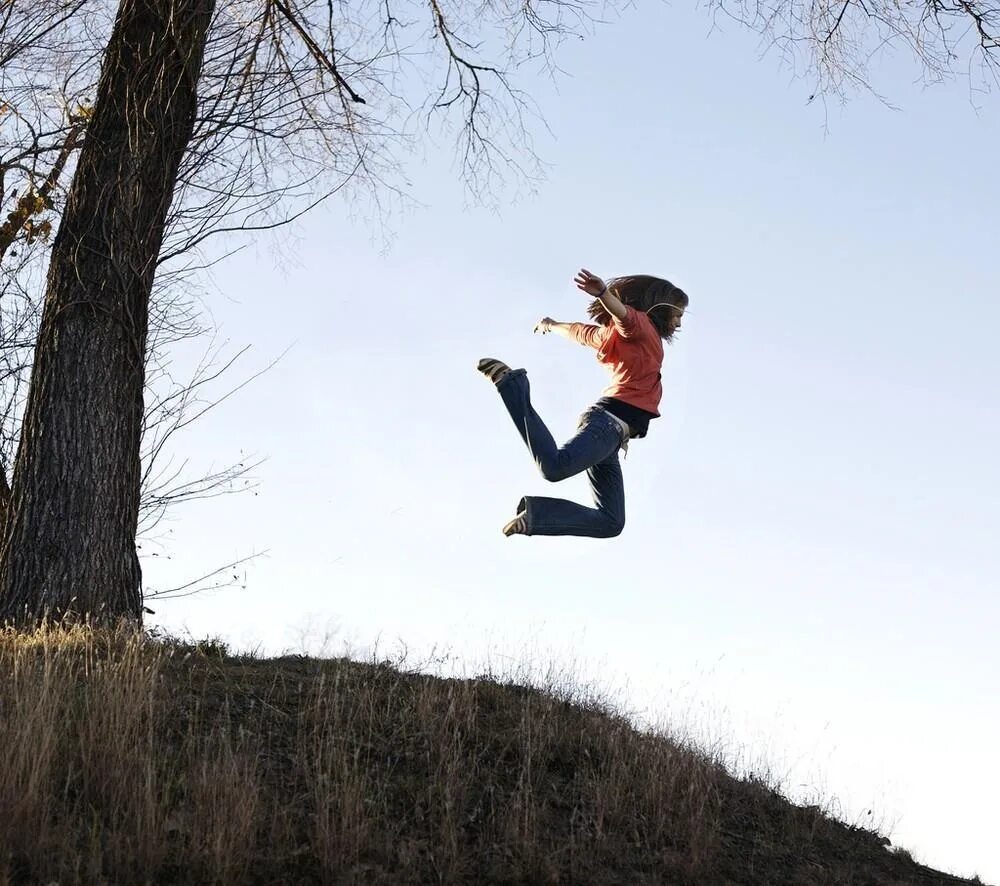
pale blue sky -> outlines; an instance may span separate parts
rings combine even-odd
[[[259,493],[179,508],[168,526],[172,558],[146,561],[146,581],[156,589],[257,549],[271,552],[248,568],[246,589],[156,604],[154,623],[277,651],[335,629],[334,644],[449,650],[447,669],[472,672],[482,661],[553,660],[621,691],[632,709],[716,737],[735,757],[768,760],[795,796],[835,799],[850,819],[871,808],[922,861],[1000,881],[995,831],[997,703],[1000,559],[992,542],[1000,522],[998,292],[998,97],[981,97],[978,112],[966,83],[920,88],[906,57],[884,60],[873,76],[900,111],[859,95],[844,108],[805,103],[812,84],[795,79],[734,24],[708,38],[708,14],[680,4],[637,9],[559,56],[569,75],[553,84],[524,72],[554,134],[537,131],[537,148],[552,168],[536,194],[494,211],[466,207],[445,145],[409,162],[406,171],[424,208],[391,217],[391,250],[341,202],[319,209],[282,244],[282,262],[264,240],[216,270],[211,309],[233,345],[254,344],[255,369],[294,343],[283,362],[181,440],[194,463],[219,465],[244,451],[266,454]],[[690,314],[665,363],[663,417],[630,452],[625,468],[629,526],[619,540],[504,539],[499,532],[521,494],[554,492],[536,474],[494,391],[472,368],[484,353],[529,368],[537,407],[561,437],[605,383],[591,352],[558,338],[530,335],[538,316],[580,320],[585,302],[570,281],[580,264],[606,276],[639,271],[667,276],[691,294]],[[586,499],[580,479],[559,485],[559,494]]]

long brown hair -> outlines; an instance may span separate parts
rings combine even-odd
[[[688,297],[684,291],[664,279],[648,275],[633,275],[613,278],[608,281],[607,286],[619,300],[641,312],[646,313],[660,337],[670,342],[672,335],[669,320],[671,316],[684,311],[688,305]],[[588,315],[599,325],[608,325],[611,321],[611,316],[599,299],[595,299],[588,307]]]

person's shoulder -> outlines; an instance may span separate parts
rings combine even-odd
[[[652,320],[647,313],[639,310],[631,306],[626,306],[629,314],[629,319],[635,328],[641,330],[644,336],[650,337],[654,337],[659,340],[660,336]]]
[[[641,347],[661,361],[665,353],[663,339],[652,320],[646,313],[637,311],[638,319],[636,327],[636,332],[633,337],[641,343]]]

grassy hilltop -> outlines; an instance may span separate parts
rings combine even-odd
[[[972,883],[924,868],[876,834],[829,819],[817,807],[797,808],[761,782],[737,780],[705,755],[666,738],[637,732],[624,718],[595,703],[577,702],[493,679],[447,680],[354,661],[231,656],[217,644],[192,645],[80,629],[21,635],[0,633],[0,884],[449,884],[759,884],[763,886]]]

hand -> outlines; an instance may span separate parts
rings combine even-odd
[[[545,334],[551,331],[552,328],[556,321],[549,317],[544,317],[538,321],[533,331],[537,333]]]
[[[590,295],[596,297],[600,296],[607,290],[603,280],[585,269],[581,269],[576,276],[574,280],[578,288]]]

